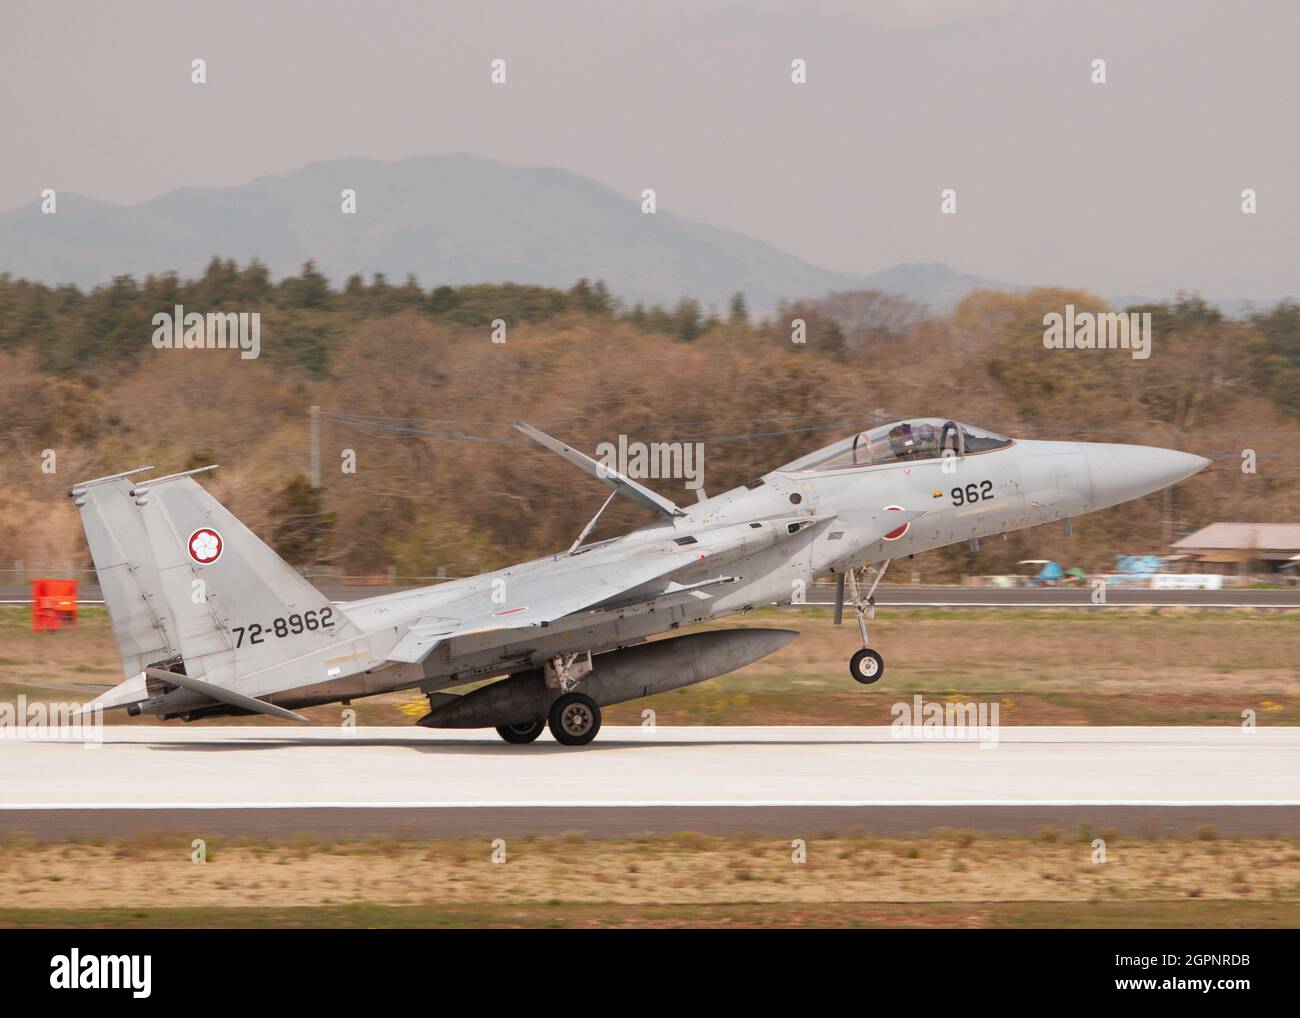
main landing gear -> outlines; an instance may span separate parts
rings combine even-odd
[[[874,593],[889,564],[887,559],[878,570],[868,566],[864,569],[850,568],[848,572],[839,575],[837,589],[837,597],[833,622],[837,625],[841,624],[845,599],[845,585],[847,580],[852,606],[856,614],[863,647],[852,656],[849,666],[850,674],[857,682],[868,685],[877,682],[884,674],[883,657],[869,646],[867,621],[874,618],[875,599]],[[868,575],[874,573],[874,578],[864,599],[860,592],[858,575],[861,571],[864,582]]]
[[[522,724],[497,726],[496,731],[503,740],[512,744],[527,744],[535,741],[546,727],[546,719],[540,719],[536,721]]]
[[[496,731],[503,740],[512,744],[527,744],[536,740],[548,724],[556,741],[566,746],[580,746],[588,744],[595,738],[601,727],[601,710],[591,697],[579,692],[569,692],[558,697],[551,705],[547,718],[521,724],[496,726]]]
[[[542,673],[546,688],[560,693],[551,703],[546,717],[524,724],[496,726],[496,730],[502,739],[511,744],[526,744],[535,741],[548,724],[556,741],[565,746],[580,746],[589,744],[599,732],[602,718],[599,705],[587,694],[575,691],[574,687],[592,671],[591,653],[558,655],[545,663]]]
[[[579,746],[588,744],[594,739],[601,726],[601,710],[591,697],[579,692],[569,692],[556,699],[549,708],[548,721],[553,737],[562,744],[568,746]]]

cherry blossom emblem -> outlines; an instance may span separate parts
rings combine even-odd
[[[218,560],[222,552],[223,544],[221,536],[214,529],[202,528],[193,533],[189,538],[188,547],[189,554],[194,561],[200,564],[211,564]]]

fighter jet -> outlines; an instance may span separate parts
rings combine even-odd
[[[333,604],[202,488],[192,472],[132,481],[151,467],[77,484],[70,493],[81,517],[124,667],[125,680],[89,706],[184,720],[258,713],[305,723],[297,709],[413,688],[428,696],[430,711],[417,723],[434,728],[493,727],[507,743],[531,743],[546,729],[564,746],[587,745],[600,730],[602,706],[638,699],[729,673],[778,650],[798,634],[784,629],[738,628],[683,634],[682,630],[763,606],[799,603],[819,576],[836,578],[836,623],[847,605],[856,616],[861,645],[848,661],[851,678],[868,685],[883,678],[884,660],[868,639],[876,589],[891,560],[1070,518],[1154,493],[1200,471],[1211,461],[1188,453],[1147,446],[1015,439],[948,419],[912,419],[870,428],[783,465],[737,488],[683,506],[521,421],[514,427],[613,490],[570,548],[486,574],[342,604]],[[655,515],[653,522],[620,538],[586,543],[605,508],[620,495]],[[447,690],[492,679],[465,694]]]

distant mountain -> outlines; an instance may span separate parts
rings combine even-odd
[[[902,295],[918,303],[926,304],[937,310],[945,310],[954,306],[973,289],[990,289],[1008,292],[1022,292],[1031,288],[1022,285],[999,282],[977,276],[959,273],[943,263],[903,264],[862,277],[860,288],[872,289]]]
[[[229,189],[178,189],[137,206],[119,206],[60,192],[56,215],[43,215],[35,204],[0,215],[0,270],[18,277],[90,287],[127,272],[138,276],[170,270],[198,274],[214,254],[243,262],[257,256],[277,276],[296,273],[309,258],[338,286],[352,273],[384,273],[396,284],[413,272],[423,286],[507,281],[567,287],[582,277],[604,279],[613,293],[629,302],[671,304],[686,294],[723,309],[733,292],[743,291],[753,309],[768,309],[781,300],[818,296],[830,290],[881,288],[936,307],[947,307],[974,285],[998,285],[936,265],[901,266],[867,277],[823,269],[741,234],[691,222],[665,212],[644,216],[638,203],[592,181],[560,169],[519,168],[471,155],[442,155],[388,162],[358,159],[322,162]],[[346,187],[357,190],[357,215],[340,213],[340,191]]]
[[[121,274],[143,275],[175,270],[186,276],[199,275],[213,255],[244,262],[258,257],[277,277],[296,273],[309,258],[337,287],[352,273],[383,273],[395,284],[413,272],[423,286],[513,281],[567,288],[580,278],[601,279],[624,301],[670,305],[686,294],[722,310],[737,290],[760,312],[782,300],[817,297],[831,290],[877,289],[944,311],[977,286],[1019,292],[1028,287],[961,274],[942,264],[906,264],[865,275],[828,271],[745,235],[686,220],[668,213],[641,214],[639,203],[565,169],[516,167],[472,155],[454,154],[390,161],[348,159],[313,163],[291,172],[224,189],[180,189],[135,206],[118,206],[62,191],[56,215],[42,215],[36,202],[0,215],[0,272],[48,283],[72,283],[87,289]],[[357,190],[357,215],[342,215],[340,191],[345,187]],[[1224,309],[1242,302],[1218,301]]]

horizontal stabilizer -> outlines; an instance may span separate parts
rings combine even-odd
[[[311,723],[308,718],[289,710],[246,695],[225,687],[220,686],[185,675],[158,669],[148,669],[145,674],[150,678],[175,685],[233,707],[267,715],[281,719],[306,724]]]

